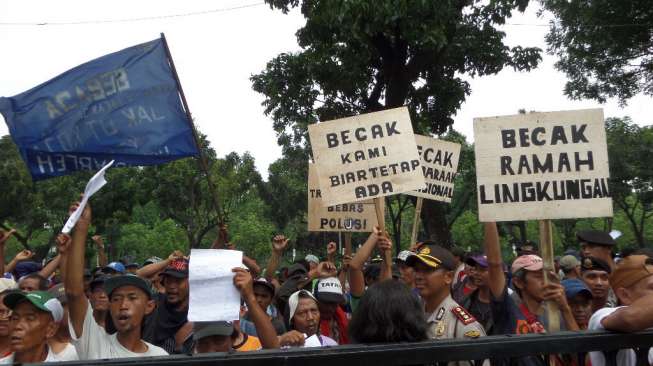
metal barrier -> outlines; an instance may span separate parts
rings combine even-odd
[[[592,351],[603,351],[606,356],[606,365],[622,366],[616,363],[617,352],[621,349],[634,349],[637,356],[637,365],[648,366],[648,351],[653,345],[653,331],[636,333],[586,332],[562,332],[550,335],[539,334],[491,336],[470,340],[429,341],[416,343],[401,343],[370,345],[351,345],[326,348],[298,348],[282,350],[266,350],[254,352],[239,352],[205,354],[192,356],[178,355],[162,357],[83,361],[60,363],[68,365],[141,366],[196,366],[213,365],[246,366],[343,366],[347,365],[366,366],[403,365],[432,365],[454,361],[494,359],[508,360],[528,356],[541,356],[548,361],[548,354],[566,354],[580,356],[582,360],[586,353]]]

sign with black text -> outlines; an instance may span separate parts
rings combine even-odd
[[[479,221],[499,221],[605,217],[612,216],[612,202],[609,186],[609,170],[606,137],[602,108],[585,110],[521,114],[517,115],[474,119],[474,129]]]
[[[460,144],[455,143],[420,135],[415,135],[418,152],[420,156],[422,169],[426,185],[424,188],[414,191],[408,192],[405,194],[432,200],[450,203],[453,196],[454,184],[454,180],[457,174],[457,170],[461,146]]]
[[[402,193],[424,187],[424,181],[409,114],[406,107],[392,109],[309,125],[308,129],[323,200],[326,205],[332,205],[354,202]]]
[[[375,208],[373,200],[367,200],[358,202],[341,204],[330,206],[323,206],[321,191],[319,185],[315,164],[309,163],[308,176],[308,231],[328,231],[371,232],[377,224],[377,220]]]

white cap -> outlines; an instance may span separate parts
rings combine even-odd
[[[317,256],[310,254],[305,257],[305,260],[310,263],[314,263],[319,264],[319,258]]]
[[[345,300],[342,289],[341,283],[339,279],[335,277],[328,277],[318,281],[316,286],[314,290],[315,296],[320,302],[331,303],[343,303]]]
[[[16,289],[18,287],[16,282],[12,279],[4,278],[0,278],[0,292],[2,292],[6,290]]]
[[[314,300],[317,304],[317,300],[309,291],[305,290],[300,290],[295,292],[290,296],[288,300],[289,310],[289,319],[291,322],[293,318],[298,306],[299,300],[299,294],[302,293],[308,296]]]
[[[407,250],[402,250],[397,256],[397,260],[404,262],[411,256],[415,254],[414,253]]]

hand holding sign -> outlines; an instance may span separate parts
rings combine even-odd
[[[104,176],[107,169],[115,162],[112,160],[95,174],[89,181],[86,186],[81,202],[77,206],[62,229],[62,233],[69,234],[79,219],[83,212],[88,200],[94,194],[102,188],[107,182]],[[90,216],[88,222],[90,223]],[[88,214],[90,215],[90,209]]]

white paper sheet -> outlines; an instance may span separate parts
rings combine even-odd
[[[233,250],[203,249],[193,249],[190,256],[189,273],[189,282],[190,290],[188,320],[193,322],[200,321],[233,321],[239,319],[240,311],[240,294],[233,284],[233,268],[242,266],[242,252]]]
[[[68,219],[62,230],[62,233],[69,234],[79,219],[87,203],[91,196],[102,188],[107,182],[104,176],[107,169],[113,165],[114,159],[106,165],[97,172],[88,182],[85,188],[84,192],[83,197],[78,208],[74,211]]]
[[[304,347],[322,347],[322,345],[317,335],[313,335],[305,339]]]

